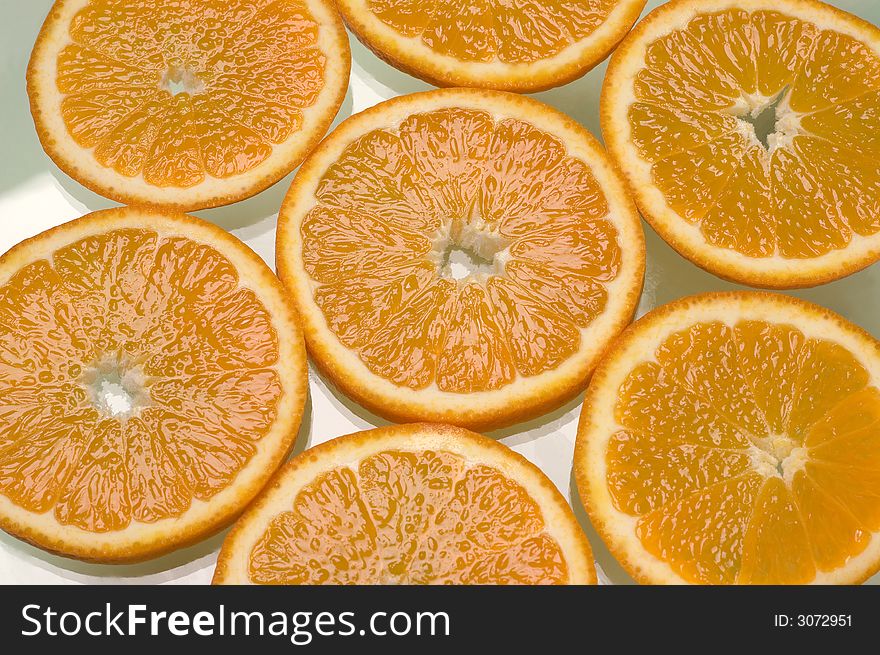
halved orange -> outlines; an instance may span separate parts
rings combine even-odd
[[[43,148],[63,171],[94,191],[123,203],[160,205],[185,210],[217,206],[249,197],[274,183],[295,168],[326,132],[346,93],[350,64],[348,41],[342,22],[330,0],[180,0],[173,3],[144,0],[56,0],[34,46],[27,74],[31,110]]]
[[[619,561],[641,583],[755,584],[860,583],[880,569],[880,342],[831,311],[791,297],[752,291],[695,295],[658,308],[635,323],[614,345],[594,376],[583,407],[574,460],[577,485],[593,523]]]
[[[231,522],[264,485],[290,449],[300,423],[307,390],[305,350],[293,310],[275,276],[256,254],[219,228],[191,217],[140,209],[115,209],[90,214],[20,243],[0,258],[0,528],[45,549],[81,559],[115,562],[145,559],[197,541]]]
[[[691,261],[723,278],[766,288],[812,287],[850,274],[880,259],[880,69],[880,29],[817,0],[672,0],[651,13],[623,42],[610,63],[602,94],[602,129],[609,152],[624,173],[642,214],[666,241]]]
[[[583,75],[606,57],[631,27],[646,4],[646,0],[533,0],[529,2],[490,3],[485,0],[417,2],[413,0],[338,0],[337,4],[347,24],[363,43],[391,65],[438,86],[464,86],[523,92],[533,92],[564,84]]]
[[[229,533],[221,549],[214,577],[214,584],[596,584],[596,577],[589,543],[564,498],[543,473],[520,455],[493,440],[465,430],[442,425],[412,424],[368,430],[335,439],[305,451],[284,467]]]
[[[605,345],[629,323],[640,293],[644,268],[644,240],[637,213],[600,146],[583,127],[543,103],[513,94],[457,88],[390,99],[347,120],[325,140],[299,170],[279,215],[276,255],[279,274],[298,305],[311,355],[328,377],[348,395],[375,412],[399,422],[426,420],[487,429],[528,418],[555,408],[581,391]]]

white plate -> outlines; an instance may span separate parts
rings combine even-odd
[[[47,0],[0,0],[0,154],[0,253],[38,232],[94,210],[115,204],[91,192],[61,173],[41,150],[30,116],[25,89],[25,68],[34,40],[51,3]],[[52,556],[0,532],[0,583],[209,583],[222,534],[203,543],[144,564],[120,566],[86,564]],[[571,478],[571,463],[581,398],[540,419],[492,434],[539,466],[571,501],[593,545],[602,581],[615,583],[632,583],[601,542],[585,516]],[[697,268],[679,256],[646,226],[648,249],[647,276],[638,314],[682,296],[703,291],[736,288]],[[277,212],[290,181],[290,176],[254,198],[226,207],[196,213],[239,236],[271,265],[274,260],[274,241]],[[386,423],[330,390],[314,369],[310,373],[311,398],[296,447],[296,452],[334,437]],[[352,37],[353,66],[350,88],[334,125],[351,115],[383,100],[432,87],[386,65]],[[794,294],[831,308],[879,336],[880,264],[842,281]],[[599,93],[605,70],[604,63],[579,81],[535,96],[567,113],[599,136]],[[880,4],[875,0],[842,0],[831,3],[880,25]],[[662,3],[656,0],[648,3],[648,10]],[[870,581],[880,583],[880,574]]]

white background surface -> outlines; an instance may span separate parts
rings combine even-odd
[[[0,0],[0,252],[50,227],[114,203],[87,190],[58,170],[40,148],[28,109],[25,87],[25,70],[33,42],[51,3],[47,0]],[[50,555],[0,532],[0,583],[209,583],[223,533],[198,545],[143,564],[120,566],[86,564]],[[593,545],[600,577],[604,582],[633,583],[611,557],[587,521],[571,477],[572,456],[581,397],[561,409],[539,419],[491,434],[540,466],[571,502]],[[648,248],[647,275],[638,315],[676,298],[702,291],[736,288],[695,267],[675,253],[645,225]],[[310,374],[311,397],[294,452],[344,434],[386,423],[333,391],[312,368]],[[255,197],[228,207],[196,213],[239,236],[272,266],[277,213],[292,175]],[[388,66],[352,38],[352,83],[334,124],[384,99],[432,87]],[[880,336],[880,263],[848,279],[795,294],[828,307]],[[535,96],[570,114],[599,137],[598,97],[606,67],[603,63],[581,80]],[[831,3],[880,25],[880,0],[842,0]],[[663,2],[649,1],[647,11]],[[871,581],[880,582],[880,574]]]

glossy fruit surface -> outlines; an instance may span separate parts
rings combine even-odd
[[[533,92],[567,83],[581,76],[605,58],[636,21],[646,0],[534,0],[517,3],[466,2],[462,0],[439,0],[423,3],[406,0],[340,0],[338,5],[348,26],[368,48],[397,68],[440,86],[461,86],[523,92]]]
[[[602,130],[611,155],[625,175],[642,213],[666,241],[691,261],[724,278],[757,286],[780,288],[811,286],[849,275],[880,258],[880,174],[876,164],[880,151],[876,134],[880,126],[880,29],[816,0],[748,0],[744,2],[673,0],[651,13],[625,40],[610,64],[602,92]]]
[[[644,243],[637,217],[598,145],[583,129],[543,104],[516,95],[472,90],[445,90],[407,96],[383,103],[344,122],[299,171],[279,217],[277,258],[280,277],[293,293],[307,326],[306,337],[317,363],[342,389],[373,410],[397,420],[427,419],[482,427],[503,424],[559,404],[581,388],[601,348],[628,322],[638,297],[644,265]]]
[[[86,559],[113,561],[142,559],[194,541],[228,523],[256,493],[290,448],[301,416],[305,395],[305,353],[293,312],[272,272],[249,249],[220,229],[191,217],[137,209],[117,209],[93,213],[19,244],[0,260],[0,526],[46,549]]]
[[[110,198],[131,204],[161,205],[188,210],[231,203],[259,192],[293,169],[321,138],[337,111],[348,83],[350,56],[343,26],[332,5],[324,0],[181,0],[158,3],[141,0],[58,0],[53,6],[36,42],[27,74],[32,114],[43,146],[59,166],[79,182]]]
[[[590,547],[567,503],[541,471],[503,445],[466,430],[439,425],[413,424],[381,428],[337,438],[305,451],[286,466],[231,531],[219,555],[214,583],[230,584],[596,584]]]
[[[594,523],[617,558],[637,580],[654,583],[757,584],[859,583],[880,569],[880,388],[880,343],[828,310],[789,297],[758,293],[738,292],[692,296],[654,310],[627,330],[598,369],[588,391],[580,423],[574,463],[578,487]]]

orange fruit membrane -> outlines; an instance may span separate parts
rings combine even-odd
[[[375,429],[334,439],[305,451],[284,467],[228,534],[220,552],[213,582],[219,584],[596,584],[590,545],[565,500],[544,474],[520,455],[493,440],[465,430],[442,425],[412,424]]]
[[[623,42],[610,63],[602,94],[602,129],[609,152],[623,173],[643,215],[666,241],[691,261],[722,278],[768,288],[808,287],[834,280],[866,267],[880,256],[880,29],[817,0],[672,0],[651,13]]]
[[[298,428],[307,391],[305,350],[293,310],[269,268],[243,244],[215,226],[187,216],[134,208],[97,211],[20,243],[0,258],[0,528],[49,551],[86,560],[117,562],[146,559],[199,540],[231,522],[260,489],[290,449]]]
[[[313,360],[339,388],[369,409],[398,422],[425,420],[489,429],[547,412],[580,392],[605,345],[629,322],[640,292],[644,268],[644,243],[638,216],[599,145],[582,127],[544,104],[513,94],[459,88],[416,94],[384,102],[343,122],[321,145],[299,170],[279,215],[276,255],[279,275],[296,300]]]
[[[490,3],[486,1],[440,0],[425,3],[412,0],[339,0],[337,4],[348,26],[366,46],[391,65],[438,86],[462,86],[524,92],[533,92],[567,83],[583,75],[606,57],[629,30],[646,4],[646,0],[533,0],[529,2]]]
[[[176,0],[170,3],[147,0],[56,0],[36,41],[27,74],[31,110],[43,148],[63,171],[94,191],[123,203],[159,205],[184,211],[227,204],[260,192],[294,169],[325,133],[342,101],[348,82],[350,55],[344,28],[331,0]]]
[[[727,292],[688,297],[656,309],[632,325],[613,346],[593,377],[584,403],[575,450],[574,470],[578,488],[594,526],[627,571],[639,582],[675,584],[851,584],[863,582],[880,569],[880,342],[827,309],[791,297],[757,292]]]

